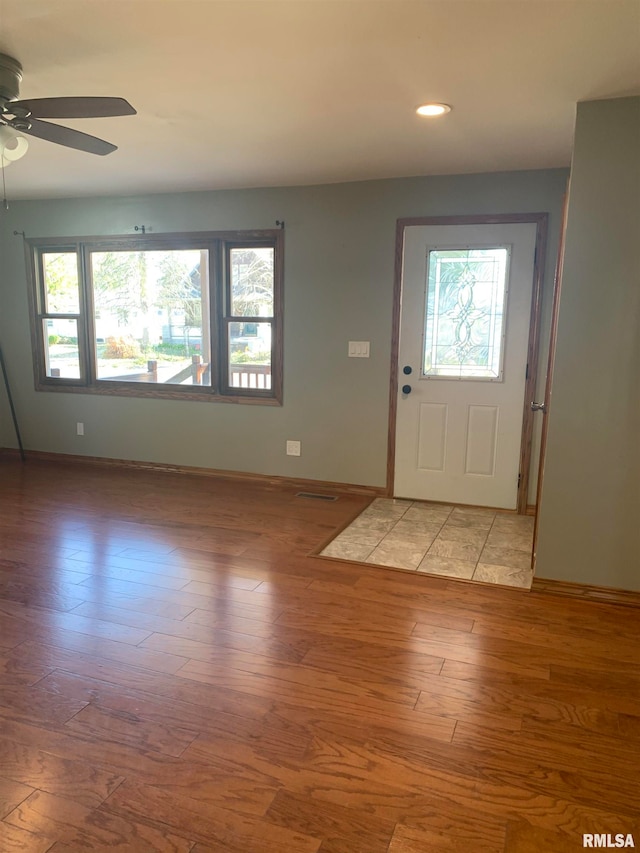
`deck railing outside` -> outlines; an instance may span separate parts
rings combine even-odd
[[[148,360],[147,365],[147,371],[142,373],[111,377],[109,379],[117,381],[144,382],[155,384],[177,384],[210,385],[210,364],[201,362],[201,356],[193,355],[191,363],[177,373],[164,378],[168,372],[166,368],[159,372],[157,360]],[[257,364],[242,363],[229,365],[229,387],[263,390],[271,390],[271,365]],[[51,375],[55,375],[52,369]]]
[[[271,389],[271,365],[244,364],[231,364],[229,367],[229,383],[232,388],[243,388],[267,390]]]

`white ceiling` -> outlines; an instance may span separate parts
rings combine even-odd
[[[389,177],[557,167],[569,165],[575,109],[577,101],[640,94],[640,0],[271,0],[0,0],[0,51],[19,59],[25,71],[20,96],[107,95],[126,97],[138,111],[138,116],[60,122],[116,143],[120,150],[103,158],[33,139],[27,156],[4,171],[10,199],[327,183]],[[452,113],[438,120],[416,117],[415,106],[432,99],[453,105]]]

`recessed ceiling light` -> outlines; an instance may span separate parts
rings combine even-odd
[[[423,116],[439,116],[451,111],[451,106],[441,103],[428,103],[420,106],[416,109],[417,114]]]

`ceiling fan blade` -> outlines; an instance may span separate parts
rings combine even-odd
[[[117,150],[117,146],[96,137],[66,127],[29,118],[30,130],[24,130],[20,129],[20,133],[25,133],[32,136],[64,146],[103,156]]]
[[[15,101],[7,104],[7,108],[17,107],[20,111],[25,110],[34,117],[43,119],[109,117],[114,116],[135,115],[136,111],[125,99],[114,97],[53,97]]]

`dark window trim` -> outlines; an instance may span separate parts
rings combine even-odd
[[[282,406],[283,388],[284,233],[282,229],[155,233],[143,235],[101,235],[97,236],[29,238],[25,241],[35,390],[79,394],[268,405]],[[91,354],[94,343],[93,327],[94,321],[92,289],[88,267],[90,251],[135,251],[159,249],[183,249],[198,248],[209,251],[210,309],[210,328],[218,343],[211,348],[212,387],[154,385],[141,383],[97,380],[95,374],[95,357]],[[274,246],[274,316],[266,319],[272,326],[271,390],[231,388],[228,382],[226,343],[226,308],[229,272],[225,259],[229,246]],[[42,320],[47,318],[41,255],[51,250],[76,252],[78,256],[80,288],[80,315],[54,315],[52,316],[78,318],[78,331],[81,379],[46,376]],[[251,321],[260,322],[261,318],[251,317]]]

